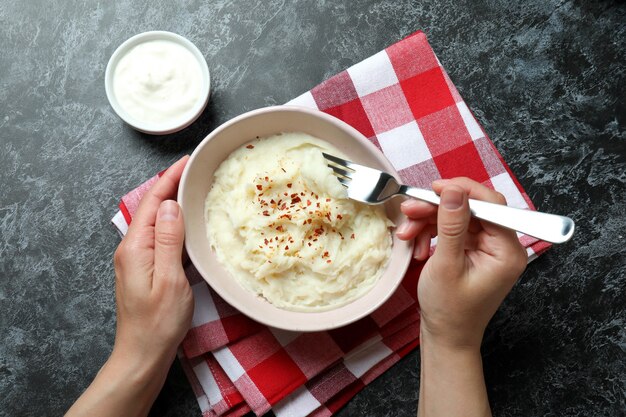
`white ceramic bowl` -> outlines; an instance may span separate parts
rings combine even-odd
[[[189,40],[175,33],[164,31],[150,31],[141,33],[130,38],[121,44],[114,52],[107,65],[105,73],[105,88],[107,97],[113,109],[122,120],[137,130],[148,134],[161,135],[173,133],[183,129],[195,121],[203,111],[208,103],[210,91],[210,76],[206,60],[198,48]],[[139,44],[155,40],[167,40],[182,46],[192,53],[197,60],[202,74],[202,83],[201,92],[197,101],[189,112],[185,114],[183,118],[178,119],[168,124],[157,124],[139,120],[128,114],[119,103],[114,93],[113,82],[115,69],[120,60],[126,53]]]
[[[329,142],[354,161],[385,170],[397,176],[395,170],[379,150],[355,129],[343,122],[325,113],[295,106],[277,106],[252,111],[239,116],[218,127],[200,143],[193,153],[182,175],[177,198],[183,210],[186,236],[185,245],[190,258],[200,273],[213,289],[227,302],[251,318],[272,327],[296,331],[318,331],[340,327],[356,321],[374,311],[390,297],[401,282],[412,256],[412,242],[401,241],[394,236],[392,252],[389,265],[375,286],[366,294],[350,303],[332,310],[319,312],[297,312],[279,309],[261,297],[243,288],[219,263],[209,245],[204,220],[204,204],[212,183],[213,174],[219,165],[224,160],[236,149],[258,136],[264,137],[283,132],[304,132]],[[396,199],[386,204],[387,215],[398,225],[402,218],[399,208],[400,201]]]

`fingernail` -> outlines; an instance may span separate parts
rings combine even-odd
[[[397,234],[403,234],[407,232],[409,227],[409,224],[407,220],[399,225],[396,231]]]
[[[454,188],[448,188],[443,191],[441,197],[441,203],[446,209],[453,210],[457,209],[462,206],[464,197],[463,192],[458,189]]]
[[[168,221],[173,221],[178,219],[180,209],[178,203],[172,200],[167,200],[162,202],[159,208],[158,215],[158,219]]]

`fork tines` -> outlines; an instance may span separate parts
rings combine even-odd
[[[342,184],[342,185],[347,186],[347,185],[351,179],[351,174],[355,172],[355,170],[351,168],[351,162],[335,156],[324,153],[322,153],[324,157],[327,161],[332,162],[327,164],[333,171],[335,175]]]

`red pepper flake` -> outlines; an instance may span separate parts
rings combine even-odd
[[[284,202],[280,208],[280,210],[285,210],[287,208],[287,204],[285,203]]]
[[[273,242],[273,238],[270,238],[269,242]]]
[[[264,244],[267,245],[268,245],[269,242],[267,238],[264,239]]]
[[[288,196],[288,193],[286,192],[284,192],[284,196]]]
[[[305,196],[305,193],[303,192],[300,193],[301,196]]]
[[[351,239],[355,239],[355,235],[353,232],[351,235]]]
[[[254,147],[254,145],[250,144],[245,147],[248,149],[253,149]]]
[[[329,256],[329,252],[327,251],[325,251],[322,256],[324,258]]]
[[[259,196],[263,196],[263,193],[260,193]]]
[[[292,183],[288,183],[287,186],[289,188],[293,187],[292,186]]]
[[[285,250],[289,250],[289,246],[285,246]]]
[[[315,242],[319,240],[316,238],[312,240],[314,241],[312,242]]]
[[[259,245],[259,248],[263,249],[263,246],[261,245]]]
[[[329,213],[328,211],[325,215],[325,217],[329,220],[327,221],[331,221],[330,211]]]
[[[305,221],[309,224],[313,223],[312,222],[312,219],[310,218],[309,218]]]
[[[301,201],[300,197],[297,196],[293,198],[292,197],[291,204],[295,204]]]
[[[324,201],[329,202],[332,200],[330,198],[325,198],[327,199]]]
[[[337,214],[337,219],[341,220],[343,218],[341,214]]]
[[[276,204],[275,200],[273,199],[271,199],[270,202],[272,204]]]
[[[308,245],[309,247],[313,245],[312,244],[311,242],[308,242]]]
[[[280,225],[276,227],[276,230],[280,232],[283,232],[284,230],[282,225]]]
[[[293,219],[291,218],[293,217],[289,214],[284,214],[279,217],[280,218],[287,218],[289,220]]]
[[[325,262],[330,263],[331,263],[331,260],[330,259]]]
[[[310,206],[312,204],[310,200],[307,200],[307,206]]]
[[[264,178],[266,182],[270,180],[269,179],[268,176],[264,176],[266,177]]]
[[[320,204],[318,201],[316,204],[317,209],[318,208],[320,208]]]
[[[269,212],[267,211],[269,210],[265,210],[264,212],[263,210],[263,215],[266,216],[270,216]]]
[[[263,189],[262,185],[258,184],[256,186],[257,190],[261,191]]]
[[[268,263],[272,264],[271,263],[273,262],[269,260],[268,259]]]

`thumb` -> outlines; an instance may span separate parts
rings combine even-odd
[[[441,193],[441,201],[438,209],[437,222],[437,230],[438,234],[437,245],[434,256],[444,262],[448,267],[452,267],[457,270],[463,267],[465,260],[465,244],[470,218],[470,213],[467,194],[463,188],[455,185],[449,185],[444,188]]]
[[[182,253],[184,237],[184,225],[180,208],[177,202],[172,200],[166,200],[161,203],[157,213],[157,217],[155,227],[155,248],[154,257],[155,279],[160,280],[165,280],[176,279],[179,275],[182,265]]]

